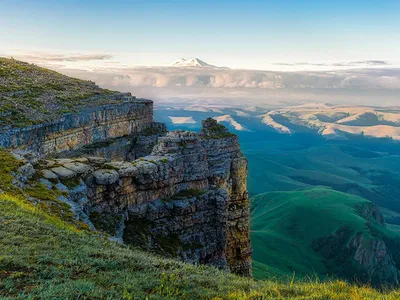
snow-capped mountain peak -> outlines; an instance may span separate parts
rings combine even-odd
[[[192,58],[188,59],[182,58],[178,60],[171,64],[172,67],[191,68],[211,68],[215,69],[220,67],[217,67],[217,66],[209,64],[202,60],[198,58]]]

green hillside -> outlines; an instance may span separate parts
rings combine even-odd
[[[326,186],[345,193],[356,195],[371,201],[381,207],[387,223],[400,225],[400,156],[382,152],[377,152],[365,148],[336,144],[325,144],[308,147],[298,144],[263,142],[242,144],[244,152],[249,161],[249,174],[248,187],[252,195],[275,191],[290,191],[310,188],[314,186]]]
[[[252,218],[251,235],[253,248],[254,274],[256,278],[267,278],[272,275],[277,276],[295,274],[301,276],[317,277],[321,279],[331,276],[338,276],[342,278],[364,280],[360,274],[359,265],[353,258],[355,254],[345,246],[356,234],[362,234],[366,241],[378,238],[385,241],[393,256],[398,270],[400,265],[400,238],[393,232],[387,229],[380,223],[379,216],[374,216],[374,205],[368,200],[355,196],[320,187],[291,192],[274,192],[262,194],[252,198]],[[343,238],[339,242],[328,240],[339,235]],[[326,247],[332,248],[327,251]]]
[[[27,202],[23,198],[0,194],[0,298],[5,299],[134,299],[256,299],[264,298],[274,299],[399,299],[400,292],[394,291],[383,294],[370,288],[353,286],[342,281],[330,281],[322,284],[316,281],[303,282],[287,281],[256,281],[252,279],[242,278],[210,267],[202,266],[198,267],[166,259],[110,242],[99,235],[80,230],[56,217],[42,211]]]
[[[119,102],[122,100],[111,100],[109,96],[117,93],[115,92],[100,88],[93,82],[69,77],[48,69],[42,68],[32,64],[15,60],[0,57],[0,127],[7,125],[17,126],[24,126],[52,120],[59,118],[61,114],[70,112],[85,106],[95,106],[109,103],[113,101]]]

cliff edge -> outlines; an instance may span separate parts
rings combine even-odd
[[[94,230],[107,233],[110,239],[196,264],[210,264],[246,276],[251,275],[251,250],[249,234],[249,202],[246,188],[247,162],[242,153],[236,136],[212,119],[203,121],[203,130],[199,133],[180,131],[167,132],[165,125],[153,121],[153,101],[137,98],[128,93],[121,93],[100,89],[92,83],[70,78],[51,71],[17,61],[1,59],[0,64],[2,74],[3,88],[0,92],[3,113],[0,119],[0,146],[10,151],[18,162],[18,170],[12,173],[12,189],[20,189],[34,205],[55,207],[65,215],[70,211],[74,220]],[[31,96],[41,104],[34,109],[48,109],[54,104],[53,113],[30,117],[26,103],[16,115],[21,118],[6,119],[16,112],[7,108],[22,102]],[[87,98],[75,96],[73,110],[63,111],[71,102],[59,101],[62,97],[83,89]],[[39,89],[33,96],[30,81],[36,82]]]

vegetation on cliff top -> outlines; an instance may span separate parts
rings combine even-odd
[[[93,82],[69,77],[53,71],[24,62],[0,57],[0,128],[7,125],[16,126],[24,126],[54,120],[62,114],[74,111],[85,106],[93,106],[117,102],[121,100],[111,100],[108,96],[116,94],[116,92],[100,88]]]
[[[217,139],[231,137],[237,136],[236,135],[228,131],[228,129],[223,125],[218,123],[215,119],[211,118],[208,118],[202,121],[202,128],[201,133],[200,133],[203,138],[210,139]]]

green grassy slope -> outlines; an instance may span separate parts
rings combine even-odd
[[[370,237],[378,237],[391,243],[395,261],[399,259],[398,247],[400,240],[397,234],[385,228],[373,218],[368,222],[362,215],[360,211],[363,207],[373,207],[372,203],[365,199],[355,196],[320,187],[290,192],[274,192],[261,194],[252,198],[252,216],[251,237],[254,250],[253,259],[255,263],[254,274],[256,278],[265,278],[269,275],[289,275],[294,272],[302,277],[306,275],[311,277],[340,276],[350,279],[356,271],[355,265],[351,266],[355,261],[347,261],[341,265],[334,265],[313,248],[313,242],[321,238],[326,237],[338,230],[346,228],[350,231],[348,240],[357,233],[362,233]]]
[[[23,199],[5,194],[0,194],[0,298],[5,299],[23,298],[34,299],[142,299],[240,299],[318,299],[398,299],[400,292],[394,291],[383,294],[370,288],[353,286],[341,281],[333,281],[322,283],[315,281],[306,282],[284,281],[258,281],[233,275],[205,266],[198,267],[166,259],[110,242],[96,234],[80,230],[56,217],[45,213]]]
[[[69,77],[56,72],[27,63],[15,60],[0,57],[0,127],[5,125],[20,126],[24,126],[57,119],[61,114],[74,111],[81,107],[86,106],[106,104],[112,102],[107,96],[117,93],[105,89],[101,89],[92,82]]]
[[[386,218],[387,223],[400,224],[400,218],[395,217],[395,213],[400,213],[400,156],[376,152],[351,146],[326,144],[303,148],[288,145],[284,143],[280,145],[275,143],[259,143],[250,145],[243,144],[244,152],[249,161],[249,191],[254,195],[266,192],[277,191],[289,191],[308,188],[319,185],[327,186],[339,191],[359,196],[369,200],[386,209],[382,211]]]

